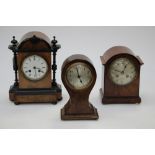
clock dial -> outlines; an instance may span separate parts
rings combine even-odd
[[[32,55],[24,59],[22,66],[22,70],[26,78],[33,81],[39,80],[43,78],[47,72],[48,68],[47,62],[41,57],[37,55]]]
[[[135,79],[136,75],[136,69],[134,63],[130,60],[126,58],[119,58],[115,60],[111,63],[110,68],[110,77],[113,82],[118,85],[125,85],[130,83]]]
[[[68,82],[73,88],[78,89],[83,89],[88,87],[91,83],[93,78],[92,77],[92,73],[90,69],[87,64],[83,63],[79,62],[81,63],[75,63],[70,66],[67,70],[66,77]]]

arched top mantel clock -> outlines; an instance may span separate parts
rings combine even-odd
[[[9,91],[10,100],[15,102],[16,104],[25,103],[35,103],[42,102],[40,103],[48,102],[55,103],[62,98],[61,95],[61,87],[56,81],[56,75],[55,77],[57,67],[56,62],[56,54],[57,50],[61,47],[57,44],[57,40],[55,40],[55,37],[50,43],[50,39],[44,34],[40,32],[29,32],[23,36],[19,43],[15,40],[15,36],[11,42],[13,44],[8,47],[13,51],[14,55],[13,60],[13,68],[15,72],[15,82],[11,87]],[[53,53],[53,59],[52,58],[52,54],[50,53]]]
[[[135,55],[133,51],[126,47],[122,46],[116,46],[107,50],[101,58],[103,76],[102,77],[102,87],[100,90],[102,98],[102,103],[106,104],[111,103],[139,103],[141,102],[141,98],[139,97],[139,93],[140,73],[140,67],[143,63],[140,57]]]

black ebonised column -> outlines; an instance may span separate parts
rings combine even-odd
[[[15,40],[15,36],[13,36],[13,40],[11,41],[12,45],[8,45],[10,46],[8,47],[11,51],[12,49],[13,55],[13,69],[15,73],[15,79],[14,86],[18,86],[18,71],[17,58],[17,54],[18,50],[17,45],[18,47],[18,42],[19,41]]]
[[[54,38],[56,38],[54,35],[52,42],[51,40],[52,45],[51,50],[53,53],[53,62],[52,66],[53,74],[52,86],[57,86],[56,79],[56,72],[57,68],[56,61],[56,56],[57,50],[61,48],[61,46],[57,44],[58,41]]]

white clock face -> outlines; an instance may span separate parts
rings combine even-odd
[[[35,81],[42,79],[44,77],[48,70],[48,66],[46,60],[41,57],[37,55],[32,55],[24,59],[22,66],[22,70],[26,78],[30,80]]]
[[[130,83],[135,79],[136,75],[136,70],[135,66],[133,62],[127,58],[119,58],[115,60],[111,63],[110,68],[110,77],[113,82],[118,85],[126,85]]]
[[[91,83],[93,79],[92,73],[88,65],[84,63],[78,62],[80,63],[75,63],[70,66],[67,70],[67,72],[66,77],[69,84],[75,89],[83,89],[88,87]]]

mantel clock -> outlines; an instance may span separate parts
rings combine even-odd
[[[139,97],[139,93],[140,73],[140,68],[143,63],[140,57],[135,55],[129,48],[122,46],[115,46],[106,51],[102,57],[101,55],[101,61],[103,66],[102,73],[103,71],[102,83],[102,87],[100,90],[101,95],[102,99],[102,103],[106,104],[111,103],[139,103],[141,102],[141,98]]]
[[[62,71],[61,73],[62,81],[70,96],[70,98],[65,106],[61,110],[61,119],[64,120],[93,120],[98,119],[98,115],[97,110],[89,101],[89,95],[96,81],[96,72],[94,67],[92,63],[89,58],[83,55],[76,54],[69,57],[65,60],[62,66]]]
[[[61,47],[57,44],[57,40],[54,38],[50,43],[50,39],[44,34],[40,32],[30,32],[26,34],[25,34],[21,40],[20,43],[13,37],[12,44],[8,47],[12,51],[14,55],[13,60],[13,68],[15,72],[15,80],[14,84],[10,87],[9,94],[10,100],[14,102],[15,104],[26,103],[58,103],[56,102],[62,99],[61,87],[56,81],[56,71],[57,67],[56,62],[56,54],[57,50]],[[53,64],[51,59],[52,58],[52,54],[50,53],[53,53]],[[51,70],[52,67],[52,72]]]

